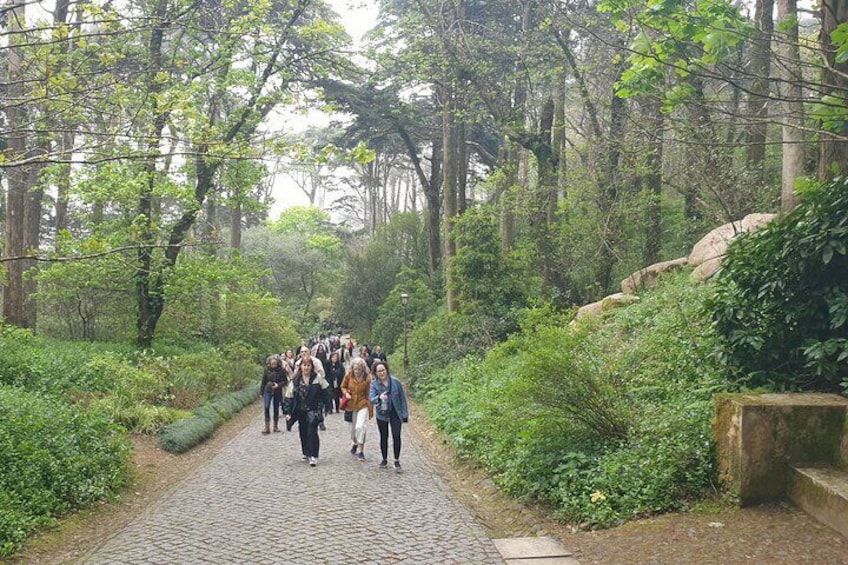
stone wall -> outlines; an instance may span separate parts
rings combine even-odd
[[[845,443],[848,407],[848,400],[837,395],[817,393],[786,393],[782,394],[719,394],[715,399],[714,437],[717,448],[720,480],[739,497],[740,504],[744,506],[785,498],[793,465],[837,465],[848,458]]]

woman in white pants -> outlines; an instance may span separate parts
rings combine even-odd
[[[351,363],[351,368],[346,374],[341,385],[341,392],[347,400],[345,411],[351,411],[350,424],[350,430],[351,444],[350,453],[356,456],[359,461],[365,461],[364,450],[364,445],[366,437],[366,426],[367,420],[373,417],[373,406],[368,398],[372,379],[365,361],[361,358],[354,358]]]

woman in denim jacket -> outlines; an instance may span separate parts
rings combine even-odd
[[[401,424],[408,422],[408,409],[406,396],[401,381],[390,375],[387,363],[383,361],[375,361],[372,366],[372,371],[377,377],[371,383],[369,398],[375,409],[377,423],[380,434],[380,445],[382,457],[380,469],[387,469],[388,435],[391,429],[394,459],[394,468],[396,472],[401,473],[400,457],[401,447]]]

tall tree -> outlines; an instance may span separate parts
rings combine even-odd
[[[848,61],[844,55],[846,41],[844,28],[848,21],[848,0],[822,0],[820,7],[821,24],[819,41],[821,50],[822,68],[821,103],[824,107],[824,130],[821,134],[818,170],[818,178],[823,181],[848,172],[848,123],[845,119],[846,105],[848,98]],[[840,41],[835,40],[839,35]]]
[[[26,226],[25,221],[29,173],[30,167],[26,164],[27,148],[25,102],[26,98],[24,64],[21,49],[27,40],[24,31],[26,24],[25,2],[10,0],[7,8],[9,46],[7,58],[7,86],[5,110],[7,133],[6,161],[14,164],[7,168],[7,177],[5,237],[5,256],[11,258],[24,257],[26,249]],[[26,297],[24,285],[24,273],[28,264],[24,260],[8,261],[3,296],[3,315],[7,323],[27,328],[30,324],[26,316]]]
[[[803,177],[805,172],[804,139],[804,103],[802,86],[803,82],[802,64],[799,45],[797,0],[778,0],[779,44],[781,91],[781,96],[784,113],[782,129],[782,142],[781,209],[785,212],[791,211],[796,205],[795,183],[798,178]]]
[[[747,111],[749,115],[750,123],[747,134],[747,157],[748,165],[756,170],[760,181],[764,180],[763,173],[763,168],[765,164],[765,145],[767,130],[768,104],[770,92],[771,45],[773,37],[774,25],[773,15],[774,7],[774,0],[757,0],[755,4],[754,24],[756,28],[756,32],[752,38],[750,53],[751,80]],[[798,45],[796,40],[793,44]]]

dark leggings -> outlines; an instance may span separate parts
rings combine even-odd
[[[380,435],[380,447],[383,460],[387,460],[389,427],[391,426],[391,432],[392,438],[394,459],[399,460],[401,449],[401,430],[402,422],[394,410],[391,410],[389,421],[377,419],[377,423]]]
[[[318,458],[319,454],[320,442],[318,431],[319,421],[317,418],[309,418],[308,414],[304,411],[300,411],[297,416],[299,432],[303,455],[310,457]]]

